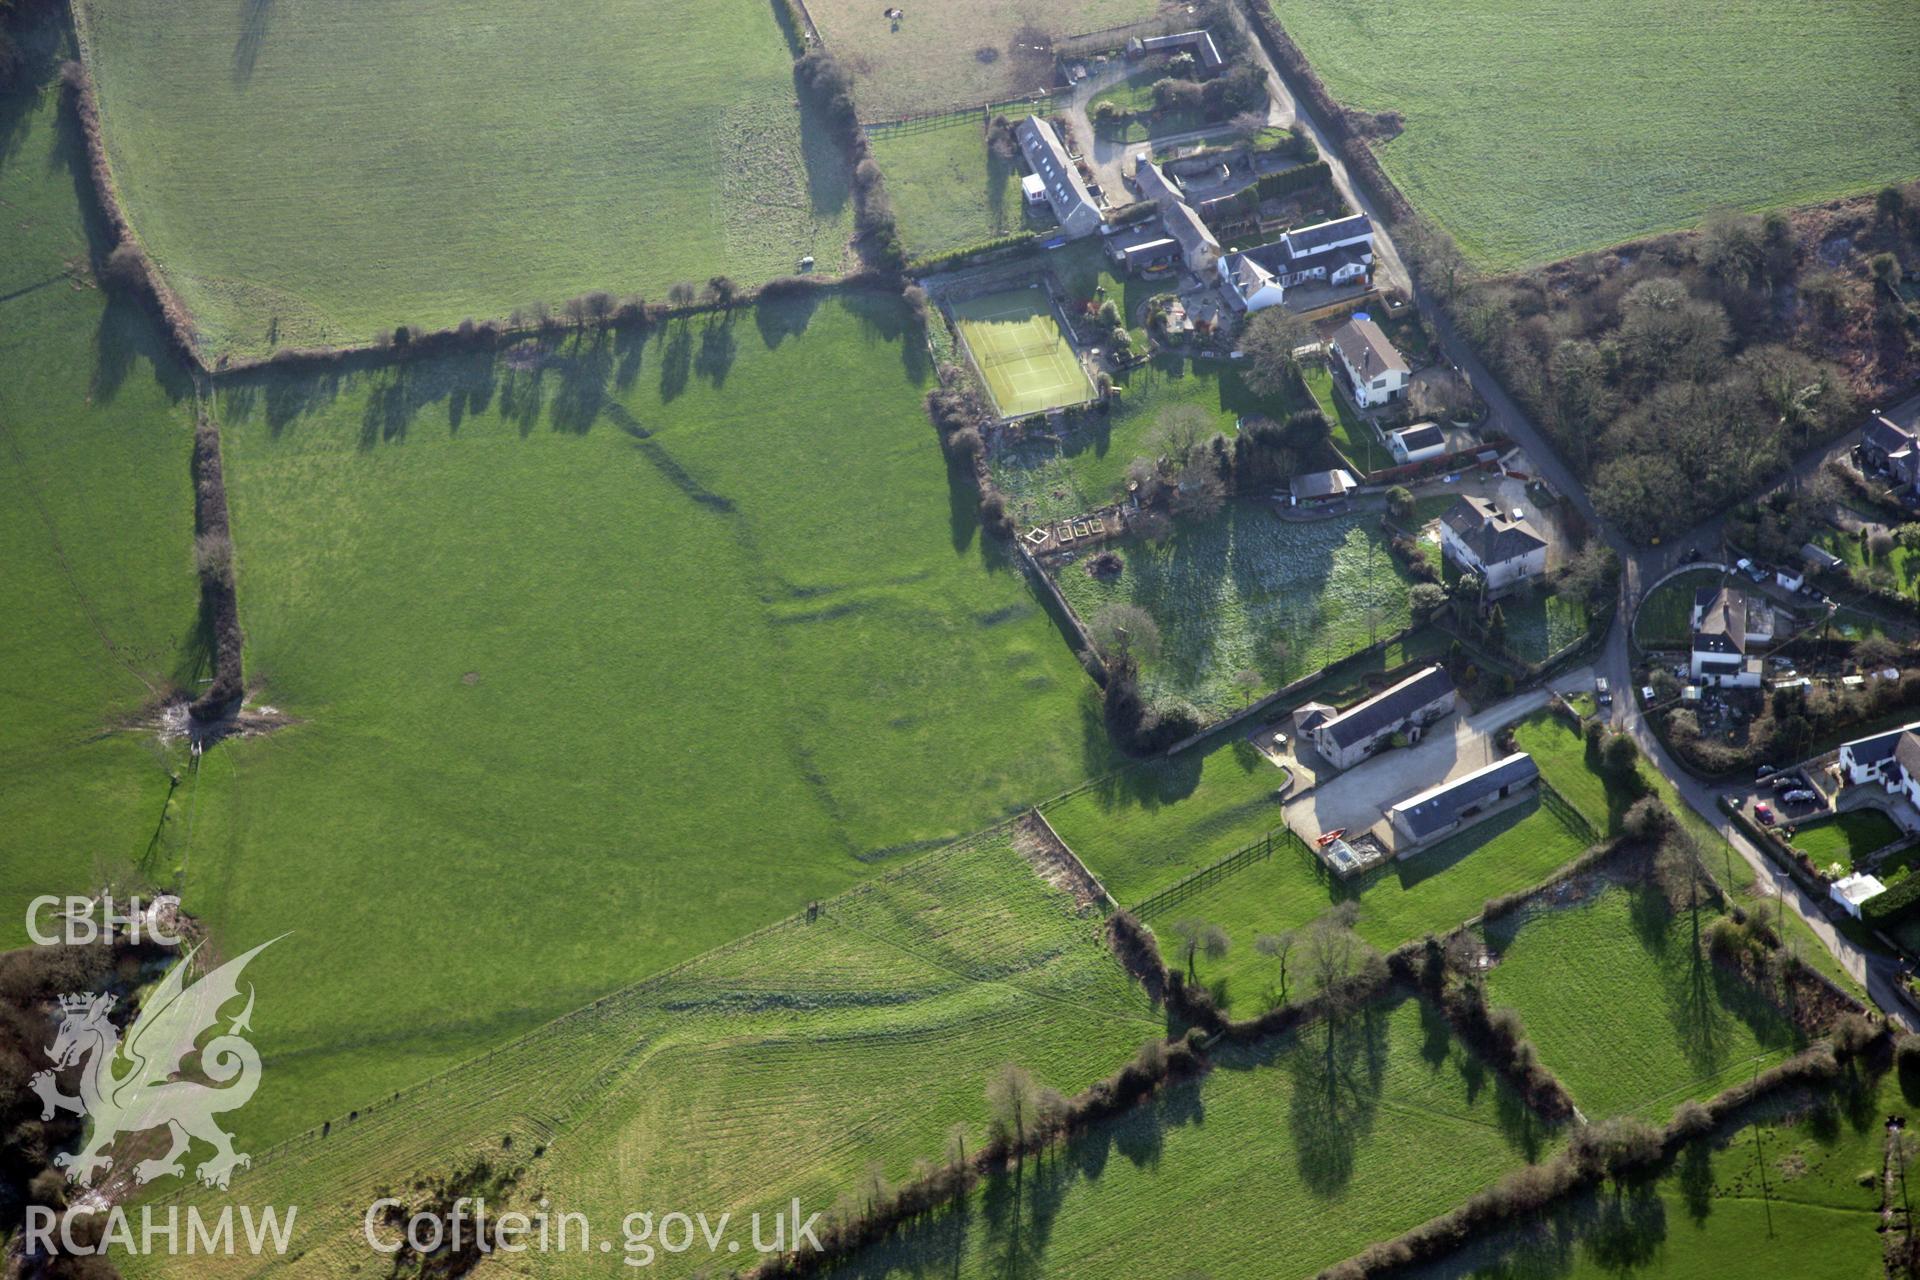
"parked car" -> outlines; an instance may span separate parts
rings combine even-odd
[[[1787,791],[1781,798],[1782,802],[1786,804],[1807,804],[1816,803],[1820,801],[1819,793],[1809,789]]]
[[[1775,821],[1775,815],[1770,805],[1763,802],[1755,805],[1754,811],[1756,819],[1763,825],[1772,826]]]
[[[1700,548],[1694,547],[1689,549],[1681,558],[1681,563],[1686,564],[1691,564],[1696,562],[1703,558],[1703,553]]]
[[[1604,677],[1597,677],[1595,683],[1596,699],[1600,705],[1607,706],[1611,704],[1612,698],[1609,680]]]
[[[1756,774],[1756,779],[1765,779],[1776,772],[1776,767],[1769,764],[1764,764],[1758,767]]]
[[[1795,774],[1789,773],[1777,773],[1768,780],[1768,786],[1774,790],[1789,789],[1802,789],[1805,785],[1804,780]]]

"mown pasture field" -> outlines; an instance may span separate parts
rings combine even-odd
[[[1230,938],[1230,951],[1218,960],[1196,957],[1195,975],[1235,1017],[1249,1017],[1302,993],[1298,952],[1284,990],[1277,962],[1255,950],[1257,936],[1297,930],[1341,902],[1353,901],[1359,909],[1355,932],[1383,953],[1429,932],[1445,934],[1479,913],[1487,899],[1526,891],[1581,855],[1587,845],[1582,835],[1536,799],[1488,818],[1403,861],[1396,860],[1350,881],[1338,881],[1300,842],[1275,839],[1273,856],[1239,869],[1194,895],[1154,909],[1147,918],[1169,956],[1177,945],[1173,927],[1185,919],[1222,926]]]
[[[587,1006],[393,1099],[371,1095],[359,1117],[256,1155],[244,1194],[301,1208],[290,1276],[339,1276],[366,1262],[359,1218],[377,1191],[481,1157],[526,1167],[522,1199],[537,1186],[556,1212],[582,1211],[602,1234],[612,1234],[629,1211],[687,1205],[737,1217],[783,1208],[797,1195],[807,1212],[829,1209],[876,1162],[893,1181],[907,1177],[916,1158],[941,1156],[951,1126],[962,1124],[970,1151],[986,1139],[985,1080],[1007,1061],[1025,1065],[1041,1083],[1072,1093],[1109,1074],[1164,1028],[1163,1018],[1116,962],[1100,934],[1100,916],[1040,876],[1004,828],[887,872],[825,903],[816,921],[794,917]],[[250,1275],[256,1258],[127,1259],[128,1274]],[[579,1275],[578,1256],[525,1254],[519,1261],[527,1274]],[[713,1261],[702,1248],[655,1260],[659,1274],[683,1275]]]
[[[1781,1009],[1709,959],[1694,942],[1692,913],[1674,908],[1656,889],[1608,887],[1589,898],[1564,906],[1534,907],[1486,926],[1487,940],[1501,958],[1486,980],[1489,1002],[1518,1010],[1545,1064],[1558,1075],[1589,1118],[1630,1113],[1663,1124],[1681,1101],[1713,1095],[1801,1048],[1803,1040]],[[1703,932],[1718,914],[1703,906],[1698,926]]]
[[[163,747],[152,730],[135,727],[168,690],[189,686],[201,662],[189,457],[193,417],[190,387],[166,355],[144,313],[101,291],[90,272],[97,244],[76,195],[75,174],[85,166],[50,81],[56,35],[41,29],[30,45],[46,80],[0,99],[0,434],[0,657],[8,674],[0,690],[0,822],[7,854],[0,858],[0,948],[26,944],[25,905],[37,895],[96,891],[107,883],[168,878],[185,851],[191,787],[173,793],[167,774],[186,765],[184,753]]]
[[[275,1081],[246,1111],[252,1137],[293,1133],[873,874],[881,863],[962,835],[1113,766],[1093,689],[1021,575],[978,538],[972,487],[954,487],[921,403],[929,373],[903,304],[896,298],[813,296],[654,329],[523,344],[505,352],[306,377],[275,371],[226,383],[220,402],[254,696],[299,721],[268,738],[223,744],[205,763],[189,902],[230,942],[275,936],[327,904],[328,927],[300,931],[255,962],[262,998],[284,1002],[260,1035]]]
[[[1764,905],[1804,961],[1858,999],[1866,999],[1865,989],[1842,966],[1806,922],[1793,911],[1782,913],[1750,864],[1732,848],[1724,832],[1693,811],[1680,796],[1671,781],[1643,760],[1638,770],[1645,790],[1660,797],[1698,843],[1709,869],[1734,898],[1752,911]],[[1531,753],[1546,779],[1591,823],[1595,831],[1617,836],[1626,810],[1636,797],[1602,775],[1587,757],[1583,737],[1566,720],[1546,711],[1521,720],[1514,728],[1518,748]]]
[[[814,254],[822,271],[839,270],[852,224],[844,158],[829,134],[797,108],[789,46],[766,0],[721,0],[686,10],[627,0],[591,0],[556,8],[501,7],[474,0],[380,0],[350,7],[193,0],[88,0],[81,8],[116,176],[135,228],[194,317],[211,356],[264,356],[277,347],[363,343],[402,324],[436,329],[601,290],[662,300],[670,285],[725,273],[746,284],[793,272],[801,255]]]
[[[1134,539],[1113,545],[1126,566],[1117,579],[1096,579],[1080,561],[1056,567],[1053,573],[1065,598],[1082,620],[1092,622],[1104,607],[1118,603],[1138,605],[1153,616],[1162,636],[1160,655],[1142,662],[1141,689],[1151,700],[1189,702],[1208,719],[1221,719],[1253,700],[1409,627],[1408,579],[1389,550],[1387,537],[1372,514],[1359,512],[1310,522],[1283,520],[1266,500],[1243,499],[1228,502],[1219,514],[1203,522],[1179,524],[1162,545]],[[1259,684],[1243,689],[1233,678],[1246,669],[1258,673]]]
[[[1274,0],[1273,9],[1338,101],[1352,109],[1403,114],[1406,130],[1380,149],[1381,162],[1398,187],[1484,267],[1504,271],[1692,224],[1715,207],[1768,208],[1812,203],[1920,174],[1920,130],[1887,93],[1920,57],[1920,26],[1903,0],[1744,0],[1710,7],[1644,0],[1601,8],[1571,0],[1495,0],[1463,15],[1456,6],[1423,0],[1386,10],[1362,0]]]
[[[1795,1095],[1748,1110],[1746,1126],[1728,1128],[1687,1147],[1655,1182],[1630,1186],[1621,1196],[1605,1190],[1567,1202],[1537,1221],[1476,1240],[1445,1262],[1407,1273],[1418,1280],[1491,1279],[1521,1276],[1575,1280],[1657,1276],[1667,1280],[1709,1280],[1728,1275],[1766,1275],[1808,1280],[1843,1280],[1880,1273],[1882,1244],[1877,1186],[1862,1187],[1860,1177],[1881,1169],[1885,1142],[1882,1118],[1907,1109],[1911,1102],[1894,1077],[1847,1079],[1835,1093],[1822,1099]]]
[[[943,1276],[1305,1276],[1446,1210],[1509,1171],[1544,1153],[1555,1143],[1501,1081],[1453,1040],[1444,1019],[1415,999],[1399,997],[1343,1024],[1329,1056],[1323,1024],[1246,1049],[1220,1048],[1213,1069],[1010,1177],[989,1182],[963,1206],[856,1258],[848,1273],[867,1277],[939,1274]]]
[[[1056,0],[1042,7],[1016,0],[979,0],[906,8],[904,20],[889,22],[885,8],[853,0],[808,0],[806,8],[826,45],[855,75],[855,95],[863,120],[884,120],[945,108],[1009,102],[1047,90],[1054,80],[1053,38],[1098,31],[1153,16],[1163,0]]]
[[[948,118],[869,130],[869,145],[885,177],[887,194],[895,212],[901,238],[909,257],[926,257],[1020,232],[1030,226],[1020,185],[1021,169],[1017,159],[997,157],[987,144],[985,113],[971,113]],[[1009,107],[1009,119],[1021,118]]]

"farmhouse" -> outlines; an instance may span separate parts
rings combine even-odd
[[[1774,637],[1775,625],[1773,610],[1762,600],[1750,597],[1734,587],[1701,588],[1695,596],[1690,651],[1690,673],[1700,683],[1756,689],[1761,684],[1762,664],[1760,656],[1748,654],[1749,645],[1769,643]]]
[[[1856,785],[1877,782],[1889,793],[1903,797],[1920,808],[1920,720],[1899,728],[1845,743],[1839,749],[1838,766],[1848,782]]]
[[[1404,395],[1410,374],[1409,366],[1373,320],[1362,313],[1357,313],[1331,336],[1331,347],[1341,367],[1345,370],[1356,401],[1363,408],[1383,404]]]
[[[1489,590],[1499,590],[1513,584],[1545,574],[1548,541],[1525,518],[1512,514],[1483,498],[1463,495],[1441,516],[1442,552],[1464,570],[1479,574]]]
[[[1386,813],[1403,857],[1415,848],[1451,832],[1499,802],[1518,794],[1541,777],[1531,756],[1521,751],[1465,775],[1442,783],[1392,806]]]
[[[1365,277],[1372,261],[1373,228],[1364,213],[1288,231],[1272,243],[1220,258],[1220,278],[1230,301],[1250,312],[1283,302],[1286,289],[1313,279],[1337,285]]]
[[[1016,135],[1033,175],[1042,179],[1046,199],[1062,230],[1072,238],[1097,232],[1103,220],[1103,214],[1052,125],[1038,116],[1030,115],[1016,128]]]
[[[1324,506],[1343,501],[1358,485],[1350,473],[1342,469],[1318,472],[1298,473],[1289,479],[1290,504],[1297,507]]]
[[[1876,413],[1863,430],[1860,448],[1862,460],[1870,470],[1885,475],[1899,486],[1912,486],[1920,483],[1920,436],[1901,427],[1882,414]]]
[[[1446,437],[1433,422],[1417,424],[1388,433],[1387,441],[1390,452],[1398,463],[1407,464],[1419,462],[1444,455],[1447,451]]]
[[[1444,668],[1436,665],[1425,669],[1365,701],[1320,723],[1313,731],[1313,741],[1320,754],[1336,768],[1349,768],[1386,746],[1397,733],[1416,739],[1421,730],[1445,716],[1455,705],[1455,688]]]
[[[1186,201],[1182,192],[1143,151],[1135,158],[1134,181],[1143,196],[1158,205],[1168,234],[1179,246],[1182,258],[1189,270],[1199,274],[1210,270],[1220,258],[1221,247],[1211,231],[1197,213]]]
[[[1885,885],[1873,875],[1862,872],[1855,872],[1835,881],[1830,887],[1830,897],[1854,918],[1859,920],[1865,902],[1886,891]]]

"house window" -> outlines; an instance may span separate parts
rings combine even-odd
[[[1377,389],[1384,388],[1387,380],[1383,375],[1382,377],[1374,379],[1371,385]]]

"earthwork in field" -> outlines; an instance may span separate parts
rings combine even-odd
[[[1056,38],[1106,29],[1153,16],[1163,7],[1161,0],[1051,0],[1043,5],[1030,0],[954,0],[944,3],[904,6],[901,19],[889,19],[886,6],[859,0],[807,0],[806,8],[829,49],[855,74],[855,94],[863,120],[885,120],[936,109],[1009,101],[1051,87],[1056,72],[1052,44]]]
[[[748,285],[793,272],[803,254],[837,272],[853,221],[844,160],[831,133],[798,110],[789,46],[766,0],[716,0],[688,8],[624,0],[585,0],[556,7],[498,6],[479,0],[375,0],[350,7],[208,0],[83,0],[88,59],[99,88],[112,165],[135,230],[195,319],[207,356],[262,357],[279,347],[362,344],[403,324],[433,330],[600,290],[662,301],[670,285],[725,273]]]
[[[1381,6],[1371,0],[1273,0],[1272,9],[1337,101],[1352,109],[1404,116],[1404,131],[1380,147],[1382,165],[1412,203],[1451,233],[1472,258],[1491,270],[1513,269],[1695,223],[1715,207],[1779,208],[1864,190],[1920,172],[1920,127],[1910,101],[1894,106],[1920,55],[1920,24],[1907,0],[1749,0],[1704,6],[1661,0],[1595,5],[1582,0],[1496,0],[1467,8],[1435,0]]]

